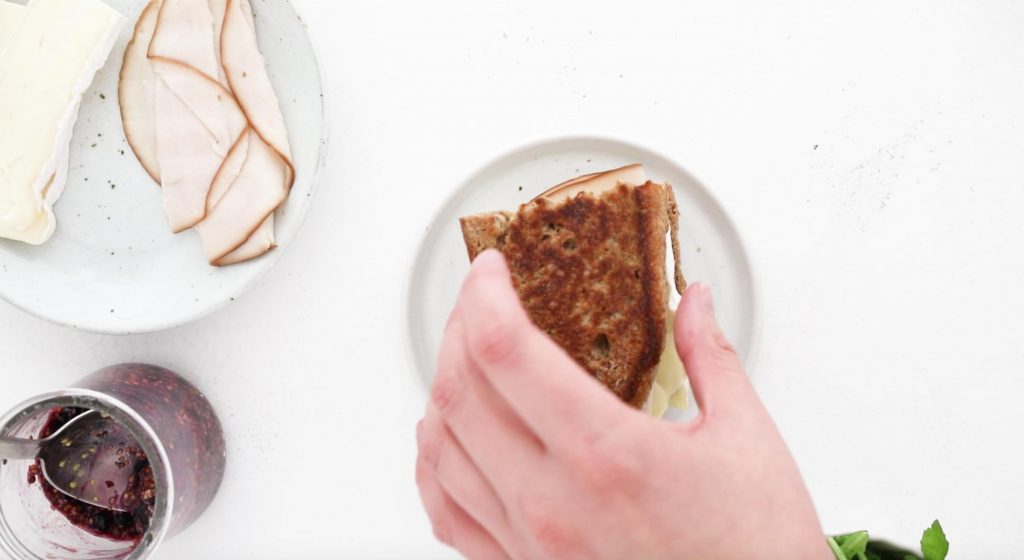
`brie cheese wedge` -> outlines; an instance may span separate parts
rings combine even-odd
[[[57,226],[52,207],[62,192],[67,179],[68,149],[82,97],[99,69],[103,66],[125,21],[124,17],[100,0],[33,0],[24,10],[21,18],[0,51],[0,148],[0,236],[32,244],[40,244],[49,239]]]
[[[3,0],[0,0],[0,56],[10,36],[20,24],[25,8],[24,6]]]

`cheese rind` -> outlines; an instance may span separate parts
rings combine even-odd
[[[0,137],[0,236],[35,244],[44,243],[52,234],[56,226],[52,206],[66,185],[68,149],[82,97],[111,52],[125,18],[99,0],[35,0],[24,10],[22,19],[0,53],[0,130],[5,131]]]

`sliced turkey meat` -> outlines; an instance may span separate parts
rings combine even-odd
[[[211,264],[215,264],[227,255],[240,248],[262,225],[288,194],[288,169],[282,157],[253,131],[247,133],[248,143],[244,162],[237,176],[224,194],[208,212],[206,218],[195,227],[200,236],[205,254]]]
[[[289,189],[294,178],[291,152],[286,129],[278,101],[268,75],[263,57],[259,51],[251,15],[251,7],[242,7],[248,0],[228,0],[221,40],[221,55],[228,82],[251,126],[284,160],[288,167]]]
[[[195,69],[213,80],[217,81],[219,74],[216,39],[214,35],[214,18],[209,0],[163,0],[159,11],[157,24],[148,52],[149,58],[161,58],[177,61]]]
[[[208,212],[216,206],[236,181],[241,172],[247,158],[249,147],[249,133],[243,134],[225,159],[222,167],[215,178],[210,190],[207,201]],[[224,266],[238,263],[258,257],[276,246],[274,235],[274,217],[272,212],[249,237],[242,245],[230,253],[210,263],[219,266]]]
[[[137,22],[133,36],[126,49],[119,81],[119,102],[124,130],[129,144],[144,169],[159,185],[160,173],[156,145],[155,100],[156,75],[147,55],[159,13],[160,0],[153,0],[143,10]]]
[[[210,264],[217,266],[226,266],[243,262],[259,257],[277,246],[274,236],[274,216],[272,212],[239,248]]]
[[[158,78],[155,92],[157,152],[165,208],[172,231],[178,233],[193,226],[205,217],[209,190],[214,179],[234,141],[245,127],[245,122],[233,102],[217,83],[178,63],[154,60],[153,64]]]
[[[133,37],[126,50],[119,93],[126,136],[143,166],[163,187],[163,201],[171,228],[176,233],[195,227],[210,265],[222,266],[254,259],[276,246],[274,234],[274,211],[287,197],[295,176],[284,120],[257,44],[252,7],[247,0],[151,0],[140,16]]]

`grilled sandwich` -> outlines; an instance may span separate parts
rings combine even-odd
[[[470,260],[491,247],[502,252],[508,263],[515,288],[532,321],[566,351],[578,363],[625,402],[637,408],[646,407],[659,416],[674,395],[678,407],[682,373],[670,341],[669,276],[666,258],[671,245],[675,265],[674,286],[680,294],[686,287],[679,263],[678,210],[671,186],[648,181],[640,164],[588,175],[556,185],[514,212],[502,211],[464,217],[460,221]],[[673,358],[679,373],[659,371],[659,365]],[[665,379],[679,387],[658,387],[654,379]]]

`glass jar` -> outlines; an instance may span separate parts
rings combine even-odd
[[[29,471],[34,461],[0,461],[0,549],[15,559],[121,559],[140,560],[149,557],[163,539],[175,535],[196,520],[212,501],[223,478],[225,462],[225,446],[220,423],[207,399],[192,385],[173,372],[156,366],[141,364],[122,364],[100,370],[75,383],[69,388],[29,399],[0,419],[0,435],[18,438],[37,438],[55,410],[69,407],[96,410],[110,417],[127,428],[149,460],[155,484],[155,503],[147,530],[138,541],[116,541],[95,535],[73,524],[61,513],[55,510],[38,484],[29,484]]]

